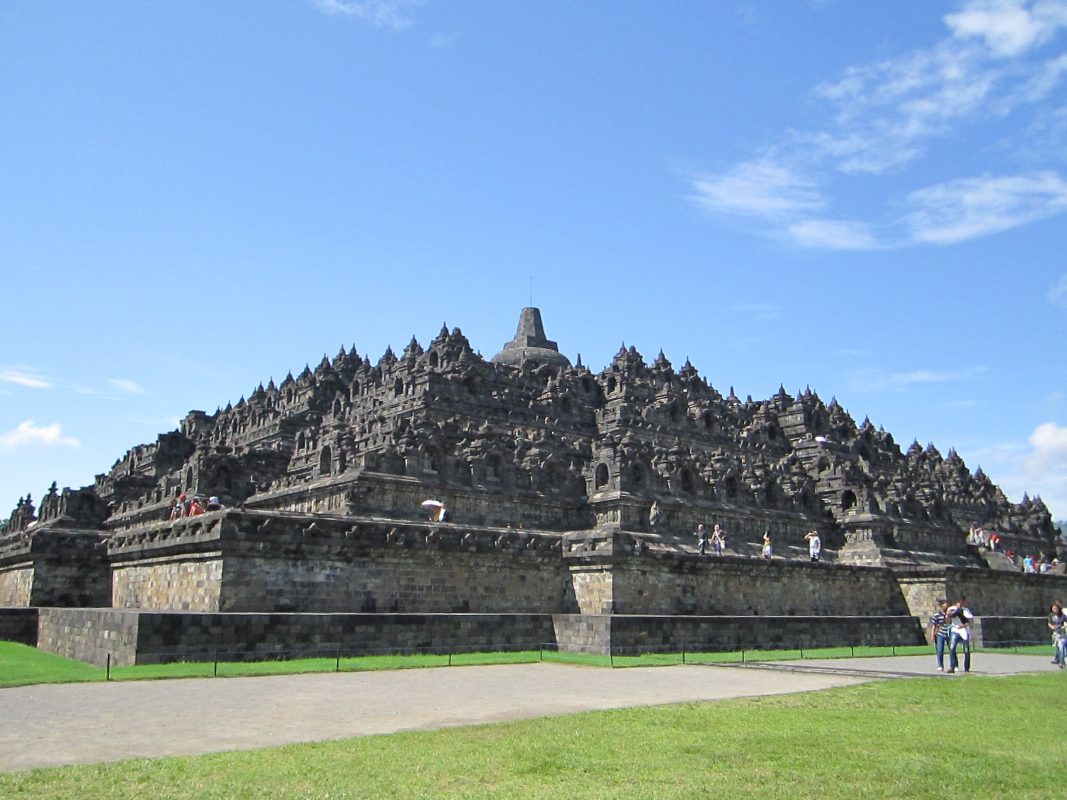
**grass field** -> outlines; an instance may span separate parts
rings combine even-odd
[[[594,655],[556,652],[551,649],[507,652],[440,654],[380,655],[339,658],[333,657],[253,662],[178,662],[160,665],[143,665],[111,668],[110,680],[134,680],[199,677],[239,677],[316,672],[379,670],[487,664],[528,663],[540,660],[605,667],[662,666],[684,663],[733,663],[748,661],[794,660],[804,658],[834,658],[929,654],[933,648],[922,645],[890,647],[846,647],[797,650],[757,650],[721,652],[652,652],[639,655]],[[105,681],[108,677],[105,669],[40,651],[35,648],[9,642],[0,642],[0,687],[53,683]],[[1051,651],[1049,647],[1033,646],[1000,652],[1026,652],[1039,654]]]
[[[888,681],[815,693],[581,714],[504,724],[398,734],[246,752],[44,770],[0,776],[0,797],[38,800],[112,798],[442,798],[762,798],[1010,798],[1016,800],[1064,798],[1065,728],[1062,709],[1063,679],[1058,673],[1011,677],[973,677],[956,681],[923,679]]]

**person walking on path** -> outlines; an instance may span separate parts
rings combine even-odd
[[[937,672],[944,672],[944,653],[950,637],[951,623],[948,613],[949,604],[945,598],[937,599],[937,609],[929,621],[929,634],[931,642],[936,648]]]
[[[1063,670],[1067,664],[1067,616],[1065,616],[1061,602],[1056,601],[1051,604],[1048,620],[1048,626],[1051,632],[1054,649],[1054,658],[1052,663],[1056,664]]]
[[[699,540],[698,548],[699,554],[702,556],[706,555],[706,551],[709,539],[706,527],[703,523],[699,523],[694,534]]]
[[[763,536],[763,542],[761,555],[763,559],[770,561],[773,556],[773,540],[769,531],[770,530],[766,530]]]
[[[808,542],[810,561],[816,563],[820,560],[821,552],[821,539],[817,530],[812,530],[805,534],[805,538]]]
[[[711,537],[711,543],[717,557],[722,557],[725,545],[725,533],[721,530],[719,525],[715,523]]]
[[[962,643],[964,656],[963,667],[965,673],[969,673],[971,665],[971,653],[970,640],[971,632],[970,623],[975,616],[967,606],[966,598],[962,597],[946,611],[951,621],[950,636],[950,660],[949,673],[955,673],[959,665],[957,653],[958,646]]]

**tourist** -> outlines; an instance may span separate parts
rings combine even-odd
[[[172,507],[169,519],[172,521],[177,519],[183,516],[185,495],[179,492],[175,497],[174,503]]]
[[[1023,571],[1026,573],[1036,573],[1036,567],[1034,559],[1031,555],[1027,554],[1023,559]]]
[[[937,599],[937,609],[929,621],[929,637],[936,650],[937,672],[944,672],[944,653],[950,637],[951,624],[948,614],[949,605],[947,599]]]
[[[189,516],[196,516],[201,515],[205,512],[203,501],[200,496],[194,496],[191,503],[189,511]]]
[[[1052,642],[1054,649],[1054,658],[1052,663],[1057,665],[1063,670],[1067,664],[1067,618],[1064,614],[1061,602],[1056,601],[1051,604],[1047,623],[1052,635]]]
[[[963,667],[965,673],[969,673],[971,664],[971,649],[970,645],[971,631],[970,623],[974,620],[974,615],[967,606],[966,597],[960,597],[956,604],[950,607],[946,613],[951,621],[950,638],[950,660],[949,673],[955,673],[959,665],[957,654],[957,648],[962,644],[964,658]]]
[[[438,511],[437,518],[436,522],[446,522],[448,519],[448,511],[446,507],[442,504]]]
[[[997,552],[1000,540],[1000,535],[996,532],[992,532],[989,536],[989,549]]]
[[[653,502],[650,508],[648,520],[650,528],[655,529],[660,521],[661,517],[661,511],[659,507],[658,501],[653,501]]]
[[[771,560],[773,556],[773,540],[770,534],[769,530],[766,530],[763,536],[763,542],[761,556],[766,560]]]
[[[821,555],[821,539],[817,530],[812,530],[805,534],[805,538],[808,542],[810,561],[816,564],[819,560]]]
[[[210,496],[206,506],[206,511],[214,511],[222,509],[222,504],[217,496]]]
[[[699,523],[694,534],[699,539],[698,550],[699,554],[703,556],[706,555],[706,551],[709,539],[708,538],[708,533],[704,524]]]
[[[717,557],[722,557],[725,545],[725,533],[721,530],[719,525],[715,523],[711,537],[711,542]]]

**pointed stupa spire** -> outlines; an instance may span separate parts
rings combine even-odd
[[[570,367],[570,362],[558,349],[557,343],[546,338],[540,310],[534,307],[527,307],[521,311],[515,336],[511,341],[505,344],[502,350],[491,359],[492,363],[516,367],[527,361],[534,361],[558,367]]]

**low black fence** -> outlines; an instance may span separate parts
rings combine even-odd
[[[219,676],[219,666],[245,665],[228,671],[242,674],[270,674],[270,669],[253,669],[246,665],[270,662],[320,661],[313,671],[346,671],[393,668],[549,661],[611,667],[648,666],[683,664],[745,664],[772,661],[930,654],[933,648],[931,644],[869,645],[859,643],[835,646],[818,644],[770,643],[749,644],[741,642],[674,645],[630,645],[607,648],[591,648],[587,651],[563,650],[555,643],[539,642],[464,644],[430,647],[391,647],[378,649],[333,643],[297,648],[208,648],[162,653],[141,652],[138,656],[139,666],[160,666],[179,663],[205,665],[203,675]],[[1050,642],[1025,639],[983,641],[980,650],[1020,651],[1051,647]],[[374,666],[375,659],[401,659],[411,662]],[[108,653],[106,663],[107,679],[112,680],[112,657]]]

